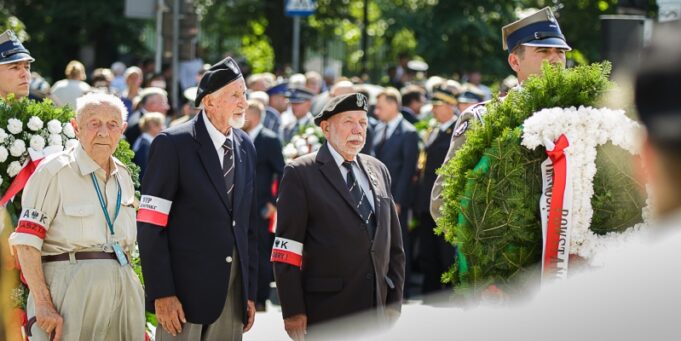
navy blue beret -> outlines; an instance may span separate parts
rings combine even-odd
[[[213,65],[205,72],[200,81],[198,87],[195,102],[195,106],[199,106],[203,97],[218,90],[228,84],[243,76],[242,75],[239,66],[231,57],[228,57],[223,60]]]
[[[332,98],[327,104],[326,104],[322,110],[314,119],[314,123],[319,126],[321,122],[328,119],[336,114],[349,111],[361,111],[368,112],[368,101],[366,96],[360,93],[352,93]]]

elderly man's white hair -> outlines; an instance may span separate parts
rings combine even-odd
[[[80,121],[80,119],[85,109],[91,106],[102,105],[108,105],[117,109],[121,114],[122,122],[126,122],[128,114],[127,109],[122,101],[117,97],[109,94],[98,92],[92,92],[80,97],[76,101],[76,121]]]
[[[256,92],[251,92],[248,97],[250,99],[256,100],[263,104],[265,106],[269,105],[269,96],[266,92],[260,91],[254,91]]]
[[[304,88],[306,84],[307,80],[304,74],[298,73],[294,74],[290,77],[288,85],[289,85],[289,88]]]

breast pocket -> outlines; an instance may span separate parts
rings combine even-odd
[[[89,245],[93,245],[104,242],[106,240],[102,240],[106,226],[98,226],[94,215],[96,212],[97,207],[93,204],[87,203],[65,203],[63,207],[65,214],[68,218],[67,226],[75,230],[73,232],[79,231],[81,239],[78,244]]]

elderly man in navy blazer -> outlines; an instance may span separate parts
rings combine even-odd
[[[141,189],[142,194],[138,218],[138,238],[148,311],[155,312],[159,323],[156,340],[241,340],[242,333],[249,330],[253,323],[255,312],[257,261],[256,201],[254,189],[256,155],[254,146],[246,133],[239,129],[244,124],[246,104],[245,82],[235,61],[229,57],[210,68],[200,81],[195,104],[203,110],[192,120],[163,132],[154,139]]]

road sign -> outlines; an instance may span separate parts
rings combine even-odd
[[[285,16],[301,16],[303,17],[313,15],[316,9],[316,0],[286,0],[285,11]]]

